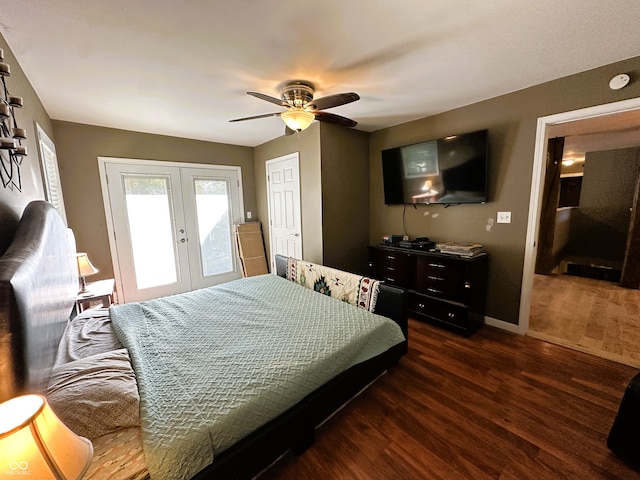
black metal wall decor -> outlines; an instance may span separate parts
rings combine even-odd
[[[10,74],[10,65],[4,62],[4,51],[0,47],[0,75],[2,82],[0,100],[0,179],[4,188],[17,189],[15,190],[22,191],[20,172],[20,167],[23,159],[27,154],[26,146],[22,146],[22,141],[26,139],[26,130],[18,127],[15,115],[15,109],[23,107],[23,98],[9,94],[6,84],[6,79]]]

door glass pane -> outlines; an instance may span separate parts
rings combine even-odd
[[[229,206],[230,190],[228,179],[194,178],[194,189],[196,193],[196,211],[198,226],[201,263],[203,277],[233,271],[231,215]]]
[[[178,280],[178,272],[173,229],[171,198],[172,194],[169,176],[155,176],[123,175],[125,198],[137,287],[141,289],[174,283]]]

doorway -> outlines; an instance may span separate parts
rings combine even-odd
[[[123,159],[99,158],[103,194],[115,275],[121,298],[125,302],[145,300],[205,287],[240,278],[233,232],[233,223],[242,221],[240,168]]]
[[[520,333],[529,333],[529,324],[532,305],[532,296],[535,280],[541,280],[533,274],[538,251],[538,236],[543,197],[542,192],[546,173],[547,143],[549,138],[567,135],[567,138],[584,133],[596,132],[606,122],[608,130],[620,133],[629,130],[629,124],[640,125],[640,98],[551,116],[538,119],[538,126],[532,183],[523,275],[519,328]],[[638,145],[622,144],[606,145],[603,135],[590,135],[601,144],[604,140],[605,146],[600,145],[600,150],[623,148]],[[598,288],[589,285],[586,289],[591,300],[598,297],[597,302],[603,303],[603,297],[598,295]],[[584,294],[585,288],[574,285],[571,288]],[[584,306],[586,299],[576,299],[576,305]],[[547,290],[556,294],[560,291],[556,286]],[[594,311],[596,317],[600,311],[597,307]],[[609,134],[613,141],[620,141]],[[557,295],[554,301],[559,301]],[[636,140],[638,135],[634,133]]]
[[[591,146],[585,151],[584,146],[589,135],[550,138],[544,190],[537,249],[535,273],[544,275],[563,274],[606,280],[617,283],[626,288],[639,288],[637,260],[640,255],[640,242],[632,241],[639,209],[637,204],[640,173],[640,138],[625,141],[617,131],[608,135],[610,140],[605,144]],[[640,119],[628,119],[638,123],[633,129],[640,135]],[[574,148],[568,151],[562,147],[565,141]]]
[[[269,225],[270,253],[271,272],[275,272],[275,254],[302,259],[302,241],[299,161],[298,152],[266,161],[267,190]]]

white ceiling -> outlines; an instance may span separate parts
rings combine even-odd
[[[354,90],[362,100],[330,111],[359,121],[358,130],[371,131],[410,121],[640,54],[639,0],[341,0],[236,0],[232,1],[178,0],[0,0],[0,29],[52,119],[241,145],[255,146],[282,135],[284,126],[278,117],[229,124],[228,119],[280,111],[280,107],[246,95],[247,90],[278,96],[276,86],[285,79],[308,79],[317,85],[316,97]]]

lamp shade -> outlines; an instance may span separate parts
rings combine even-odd
[[[92,275],[98,273],[99,270],[91,263],[86,253],[76,253],[77,259],[79,277],[83,277]]]
[[[81,478],[88,468],[93,455],[93,447],[90,441],[75,434],[59,420],[42,395],[32,394],[13,398],[0,405],[0,477],[50,479],[63,480],[76,480]]]
[[[301,109],[292,109],[286,111],[281,114],[281,116],[285,124],[291,129],[295,131],[301,131],[306,129],[312,123],[316,116],[312,113]]]

